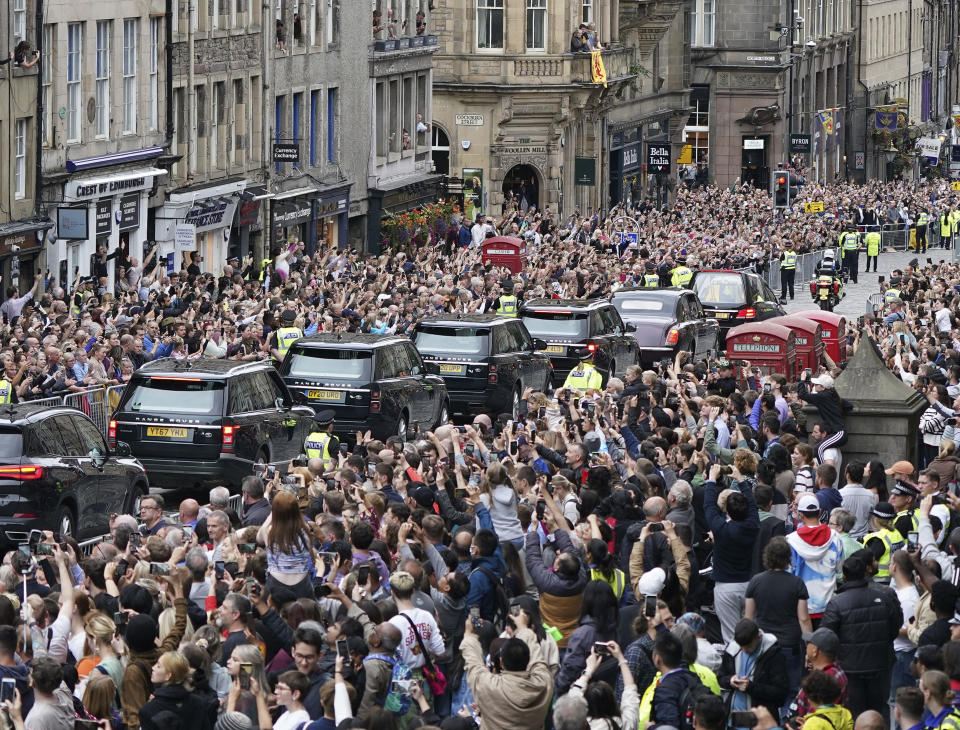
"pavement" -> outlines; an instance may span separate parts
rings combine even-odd
[[[920,257],[921,264],[927,255],[935,261],[947,258],[950,252],[943,249],[930,249],[927,253],[919,255],[912,251],[887,253],[880,253],[878,260],[877,273],[865,273],[866,257],[862,251],[859,257],[858,284],[848,280],[844,287],[845,295],[834,311],[850,320],[855,320],[866,312],[867,301],[871,294],[879,293],[878,275],[883,275],[889,282],[890,272],[897,268],[901,269],[913,259]],[[798,283],[795,288],[795,299],[787,302],[786,311],[790,314],[819,309],[809,293],[808,283]],[[779,289],[774,290],[779,295]]]

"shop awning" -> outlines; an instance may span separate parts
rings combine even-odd
[[[134,162],[160,157],[164,151],[162,147],[155,146],[140,149],[73,160],[67,160],[65,166],[67,171],[71,173],[97,168]]]
[[[250,185],[245,188],[241,195],[241,200],[249,200],[256,201],[273,198],[274,194],[268,191],[266,187],[262,185]]]
[[[172,203],[192,203],[211,198],[218,198],[241,194],[248,185],[249,181],[244,179],[227,182],[219,182],[180,188],[169,193],[168,200]]]
[[[298,197],[317,194],[315,193],[319,192],[317,187],[301,187],[290,191],[278,192],[273,195],[273,201],[280,201]]]

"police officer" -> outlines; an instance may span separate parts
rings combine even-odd
[[[925,210],[921,210],[915,219],[916,233],[916,248],[917,252],[922,253],[927,251],[927,236],[928,216]]]
[[[872,511],[872,519],[875,525],[875,531],[865,535],[862,541],[865,547],[871,550],[878,560],[879,568],[874,578],[875,582],[885,584],[890,584],[890,562],[892,554],[905,545],[905,541],[898,530],[894,529],[893,525],[896,515],[894,507],[888,502],[877,502]]]
[[[789,288],[790,301],[794,299],[794,288],[797,258],[797,255],[793,248],[792,243],[789,243],[785,251],[781,252],[780,261],[781,295],[780,296],[781,302],[786,303],[787,299],[787,292]]]
[[[304,443],[304,452],[308,459],[321,459],[324,471],[330,471],[336,465],[339,448],[339,439],[332,434],[335,413],[328,409],[318,412],[314,417],[315,428],[307,437]]]
[[[919,490],[911,483],[898,479],[890,491],[890,504],[897,510],[895,525],[901,536],[905,541],[909,532],[918,530],[918,520],[916,503],[919,496]]]
[[[644,287],[651,288],[659,287],[660,282],[660,278],[656,271],[656,266],[650,261],[645,262],[645,272],[642,278],[642,283]]]
[[[575,389],[583,393],[590,389],[601,390],[602,386],[602,377],[591,362],[594,353],[585,348],[579,352],[580,362],[577,367],[571,370],[564,383],[562,388],[569,389]]]
[[[0,378],[0,404],[9,404],[12,402],[17,402],[16,395],[13,385],[6,377],[4,374]]]
[[[865,272],[869,272],[871,259],[873,260],[874,272],[877,272],[878,258],[881,242],[881,235],[876,226],[871,228],[865,235],[865,241],[867,258]]]
[[[518,302],[517,297],[513,295],[514,287],[514,281],[511,279],[507,279],[500,285],[503,292],[492,305],[492,310],[496,312],[502,316],[516,318],[518,315]]]
[[[839,235],[839,242],[842,252],[842,267],[848,269],[849,276],[853,283],[857,283],[858,279],[858,260],[860,244],[860,235],[851,227]]]
[[[283,360],[291,345],[298,339],[303,338],[303,333],[300,328],[293,326],[296,318],[296,312],[289,310],[284,310],[281,315],[281,326],[271,337],[271,351],[275,364],[279,365]]]
[[[693,275],[693,271],[686,266],[686,256],[681,256],[677,258],[678,266],[671,270],[671,286],[680,287],[685,287],[689,285]]]
[[[939,227],[940,239],[939,244],[941,248],[948,248],[951,234],[951,220],[947,211],[944,211],[939,218],[940,228]]]
[[[888,287],[884,293],[884,303],[887,305],[896,300],[901,300],[900,277],[892,275]]]

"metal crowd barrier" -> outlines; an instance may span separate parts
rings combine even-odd
[[[90,417],[104,436],[107,435],[109,420],[110,416],[117,406],[124,390],[125,384],[106,387],[99,386],[68,394],[62,397],[54,397],[25,401],[24,404],[46,406],[63,406],[72,407],[82,411]]]
[[[866,305],[866,314],[876,315],[882,308],[885,294],[881,293],[874,293],[868,297]]]
[[[840,260],[840,248],[826,248],[798,255],[796,265],[795,288],[815,278],[817,267],[827,251],[833,251],[836,262]],[[778,260],[769,262],[769,267],[762,275],[767,284],[779,295],[781,286],[780,279],[780,262]]]

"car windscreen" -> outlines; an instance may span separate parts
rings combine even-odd
[[[14,428],[5,428],[0,431],[0,459],[19,459],[23,454],[23,438],[20,429]]]
[[[667,303],[661,298],[629,296],[631,297],[615,298],[613,301],[614,305],[621,314],[626,316],[633,315],[639,315],[653,313],[665,313]],[[671,313],[675,309],[675,305],[672,300],[669,304]]]
[[[712,306],[739,306],[745,304],[747,299],[742,276],[736,273],[722,272],[699,272],[693,283],[693,288],[703,305]]]
[[[203,380],[198,378],[162,376],[146,376],[141,379],[135,379],[128,387],[128,392],[132,391],[126,401],[125,410],[147,414],[180,413],[215,416],[220,416],[223,412],[224,383],[220,381]]]
[[[294,348],[290,357],[287,375],[294,377],[317,379],[321,380],[352,381],[366,383],[372,381],[372,352],[368,350],[354,351],[343,349]]]
[[[558,310],[529,310],[524,313],[522,319],[531,335],[540,339],[564,338],[583,339],[588,335],[588,314],[584,312],[573,312]]]
[[[466,327],[443,327],[423,325],[416,330],[413,339],[414,343],[419,351],[434,354],[443,354],[477,356],[485,356],[488,352],[488,339],[490,332],[490,328]]]

